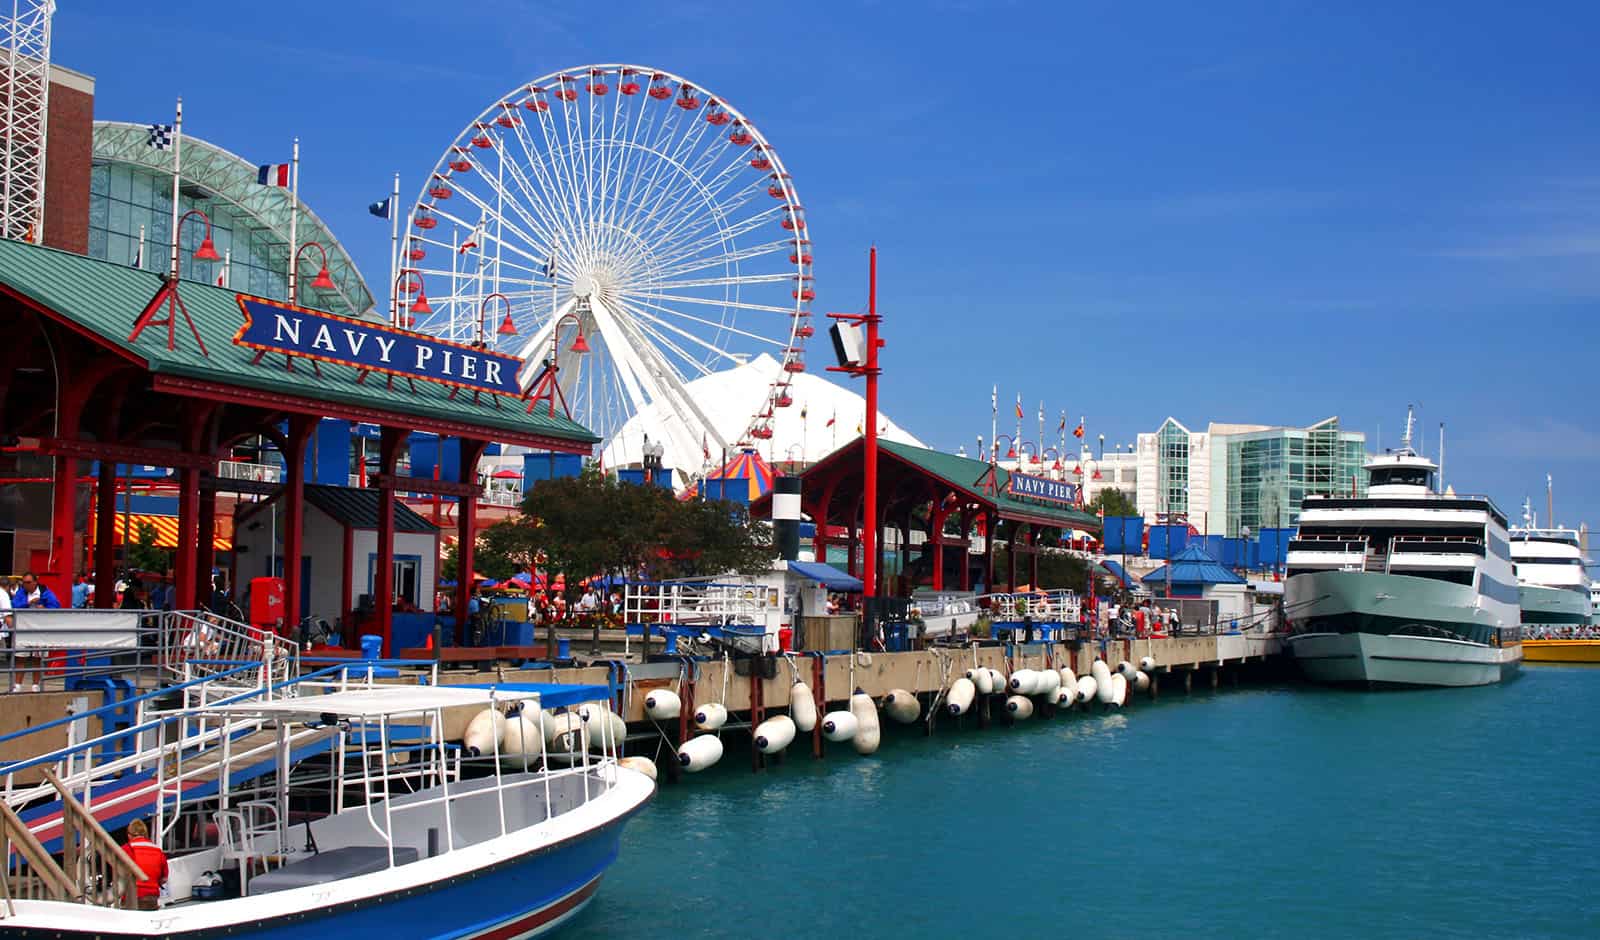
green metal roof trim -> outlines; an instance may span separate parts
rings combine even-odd
[[[273,258],[287,272],[291,192],[285,188],[257,184],[257,165],[206,141],[186,134],[182,141],[182,183],[198,185],[253,218],[279,242]],[[296,214],[297,240],[301,245],[318,240],[327,250],[327,266],[339,298],[349,313],[371,316],[375,301],[351,257],[328,227],[301,201]],[[124,122],[95,121],[93,137],[93,161],[102,162],[113,161],[142,167],[171,177],[172,151],[155,149],[148,144],[149,126]],[[163,266],[167,251],[158,248],[154,253]]]
[[[306,501],[339,523],[353,528],[377,529],[379,494],[376,490],[309,484],[304,487]],[[439,529],[398,499],[395,504],[395,528],[397,532],[434,534]]]
[[[413,416],[581,444],[595,444],[600,438],[570,418],[528,412],[520,400],[485,394],[477,404],[465,392],[452,401],[447,386],[417,380],[414,391],[405,380],[396,380],[391,392],[380,376],[370,376],[365,384],[357,384],[356,368],[322,362],[320,375],[303,359],[290,372],[276,355],[253,365],[254,351],[231,343],[243,320],[234,291],[196,282],[182,281],[179,293],[210,355],[202,355],[179,317],[176,350],[167,350],[165,328],[149,327],[132,343],[126,339],[140,313],[163,285],[160,274],[17,241],[0,240],[0,282],[144,361],[152,373]]]
[[[987,462],[896,442],[880,441],[881,448],[935,476],[966,489],[979,491],[979,482],[990,470]],[[1102,524],[1098,516],[1078,510],[1015,498],[1004,492],[1010,473],[1002,467],[995,467],[996,492],[990,497],[1001,510],[1027,514],[1058,521],[1061,525],[1074,528],[1099,530]]]

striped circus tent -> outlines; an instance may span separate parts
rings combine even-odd
[[[179,521],[176,516],[137,513],[131,514],[118,512],[114,529],[113,544],[118,545],[122,544],[124,531],[128,532],[129,540],[137,543],[141,525],[147,525],[153,527],[156,533],[154,547],[175,550],[178,544]],[[213,534],[213,542],[216,551],[232,551],[231,540]]]
[[[725,498],[736,501],[752,501],[770,492],[773,482],[773,471],[770,465],[755,451],[743,451],[729,459],[722,468],[709,474],[702,485],[706,495],[711,498]],[[742,481],[745,486],[741,489],[737,481]]]

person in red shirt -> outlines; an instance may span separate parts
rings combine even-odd
[[[136,819],[129,824],[127,831],[128,839],[124,846],[125,852],[146,877],[137,883],[137,909],[151,911],[159,909],[160,888],[168,881],[168,866],[165,854],[158,844],[150,840],[147,826],[144,821]]]

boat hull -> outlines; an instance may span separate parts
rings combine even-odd
[[[1525,627],[1548,627],[1565,628],[1588,626],[1593,616],[1587,592],[1574,589],[1522,584],[1518,589],[1522,622]]]
[[[1529,662],[1562,663],[1600,663],[1600,640],[1568,639],[1550,639],[1546,640],[1523,640],[1524,659]]]
[[[614,791],[573,812],[572,816],[594,807],[605,819],[559,841],[533,844],[515,834],[354,880],[339,888],[314,886],[219,902],[197,902],[158,912],[114,911],[58,902],[17,902],[17,915],[0,922],[0,936],[23,938],[100,938],[162,936],[197,940],[216,937],[303,940],[311,933],[327,937],[381,937],[390,940],[493,938],[499,940],[539,936],[556,929],[580,912],[596,892],[603,875],[618,855],[623,826],[648,800],[654,787],[634,780],[624,793]],[[618,771],[622,776],[645,778],[631,771]],[[227,917],[207,916],[212,907]]]
[[[1522,652],[1514,622],[1515,613],[1505,604],[1508,623],[1487,605],[1480,605],[1471,587],[1409,576],[1353,571],[1297,573],[1286,585],[1285,610],[1290,611],[1293,628],[1287,642],[1301,670],[1311,681],[1372,687],[1455,687],[1494,684],[1514,674],[1521,664]]]

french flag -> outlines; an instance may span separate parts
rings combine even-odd
[[[257,179],[258,184],[282,187],[288,187],[290,183],[290,164],[271,164],[258,166]]]

